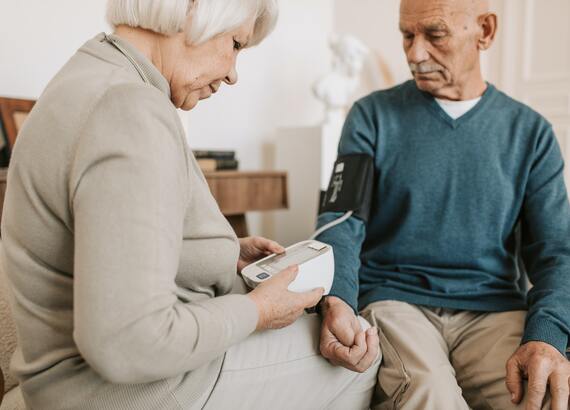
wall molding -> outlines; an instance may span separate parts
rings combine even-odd
[[[524,0],[524,28],[524,40],[522,48],[523,58],[523,70],[522,77],[524,82],[536,84],[545,84],[555,82],[570,80],[570,61],[567,67],[560,71],[556,71],[537,73],[533,73],[533,61],[535,46],[535,31],[536,27],[534,18],[536,14],[535,12],[537,7],[536,0]]]

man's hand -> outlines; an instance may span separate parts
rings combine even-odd
[[[275,242],[265,238],[258,237],[239,238],[240,248],[240,254],[237,267],[238,273],[241,273],[242,269],[251,264],[271,254],[275,253],[280,254],[285,252],[285,248]]]
[[[523,378],[528,379],[528,386],[526,410],[540,410],[549,385],[552,403],[551,410],[567,410],[569,402],[570,376],[570,363],[559,351],[547,343],[539,342],[528,342],[520,347],[507,362],[507,370],[506,385],[512,396],[512,401],[515,405],[520,403],[524,395]]]
[[[321,354],[333,364],[342,366],[350,370],[361,373],[366,371],[374,362],[379,352],[379,343],[378,332],[376,328],[370,328],[366,331],[362,330],[360,322],[350,306],[340,299],[332,296],[326,298],[323,303],[320,348]]]

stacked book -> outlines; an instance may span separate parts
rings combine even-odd
[[[194,150],[193,152],[198,164],[203,172],[226,171],[237,170],[239,163],[235,156],[235,151],[227,150]]]

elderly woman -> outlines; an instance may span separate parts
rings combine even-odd
[[[317,353],[319,319],[313,315],[300,317],[304,308],[317,304],[323,289],[301,295],[286,290],[295,275],[295,267],[286,270],[248,294],[232,292],[237,270],[265,254],[284,250],[279,245],[261,238],[238,240],[219,210],[189,149],[176,108],[188,110],[217,91],[222,83],[233,85],[237,80],[235,61],[240,50],[259,43],[273,28],[277,13],[275,0],[109,0],[108,21],[116,28],[113,35],[102,34],[87,42],[48,85],[20,134],[12,157],[3,219],[4,267],[12,283],[15,315],[21,340],[13,362],[28,407],[40,409],[213,409],[324,408],[355,409],[368,407],[378,364],[378,352],[370,349],[361,360],[368,372],[358,373],[331,365]],[[378,338],[373,328],[360,334],[358,340]]]

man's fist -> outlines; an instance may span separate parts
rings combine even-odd
[[[376,328],[370,328],[363,330],[360,322],[350,306],[340,299],[332,296],[325,299],[322,309],[322,322],[320,344],[321,354],[333,364],[342,366],[350,370],[361,373],[366,371],[374,362],[378,356],[379,348],[378,332]]]

